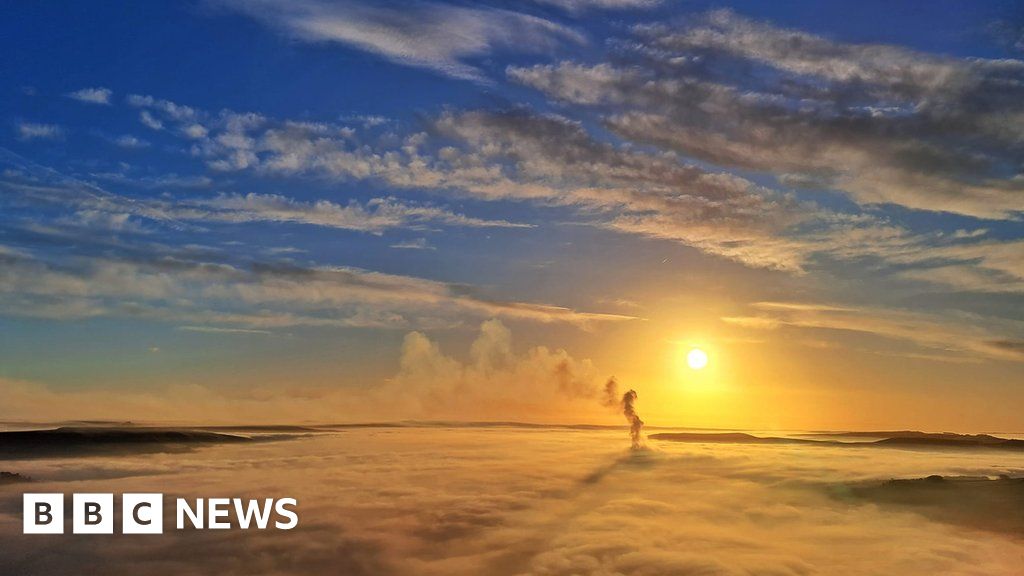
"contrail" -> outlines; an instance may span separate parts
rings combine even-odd
[[[174,229],[181,230],[188,228],[187,224],[168,215],[159,213],[151,209],[138,200],[110,192],[96,185],[62,173],[54,169],[37,163],[4,147],[0,147],[0,161],[5,161],[11,165],[18,166],[35,175],[43,175],[53,182],[64,185],[67,192],[78,192],[97,201],[107,201],[121,206],[127,211],[137,216],[149,219],[162,221]]]

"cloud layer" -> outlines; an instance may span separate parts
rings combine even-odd
[[[821,572],[861,574],[1011,574],[1018,567],[1022,546],[1015,534],[933,519],[923,509],[842,497],[854,487],[895,478],[920,478],[931,474],[981,476],[1023,473],[1022,455],[878,449],[861,454],[830,447],[673,444],[628,454],[626,431],[486,428],[370,428],[315,435],[291,441],[213,447],[190,453],[141,455],[122,459],[4,461],[3,465],[35,479],[33,490],[60,492],[145,492],[159,489],[171,497],[296,497],[301,521],[295,531],[172,531],[156,538],[105,536],[102,543],[81,537],[29,538],[21,534],[20,490],[0,492],[0,543],[6,565],[19,573],[34,570],[56,575],[78,573],[85,564],[114,576],[132,573],[310,574],[334,570],[354,575],[609,575],[777,574],[791,576]]]

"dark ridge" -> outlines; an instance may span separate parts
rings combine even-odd
[[[617,425],[570,424],[546,424],[510,421],[427,421],[411,420],[413,421],[387,422],[349,423],[317,425],[316,428],[325,429],[372,428],[509,428],[532,429],[558,429],[581,430],[621,430],[625,426]]]
[[[131,428],[63,427],[58,429],[0,432],[0,458],[27,458],[122,453],[171,452],[188,450],[196,446],[226,443],[248,442],[252,440],[243,436],[185,429],[151,428]]]
[[[620,430],[625,426],[613,425],[571,424],[546,424],[510,421],[409,421],[408,425],[417,426],[455,428],[511,428],[534,429],[561,429],[584,430]]]
[[[905,430],[903,431],[885,431],[818,433],[800,434],[803,436],[853,437],[871,437],[889,439],[938,439],[943,440],[998,444],[1006,441],[1006,439],[986,434],[961,434],[948,432],[938,433]]]
[[[322,431],[312,427],[293,425],[215,425],[213,426],[202,426],[194,428],[194,430],[231,432],[242,432],[261,433],[266,432],[289,433],[308,433]]]
[[[924,478],[901,479],[832,485],[827,490],[833,498],[852,503],[870,503],[914,512],[937,521],[983,530],[1020,535],[1024,535],[1024,478],[1012,478],[1004,475],[994,479],[988,477],[932,475]]]
[[[1006,439],[988,435],[967,435],[947,433],[925,433],[921,432],[901,433],[906,435],[883,438],[879,440],[856,442],[845,442],[826,440],[814,440],[803,438],[759,437],[744,433],[660,433],[648,435],[649,439],[682,442],[707,442],[773,444],[801,444],[863,447],[867,446],[882,447],[888,446],[901,447],[944,448],[992,448],[1017,450],[1024,449],[1024,440]],[[861,435],[867,436],[873,433],[849,433],[850,437]]]
[[[136,423],[129,421],[99,420],[76,420],[54,421],[23,421],[6,420],[0,421],[0,425],[25,429],[51,429],[55,427],[66,427],[83,428],[87,427],[114,428],[134,427]]]
[[[318,425],[317,428],[328,429],[347,429],[370,428],[402,428],[413,427],[413,425],[407,423],[393,422],[368,422],[364,423],[345,423]]]
[[[933,437],[926,436],[914,437],[902,437],[886,438],[872,443],[877,445],[912,446],[955,447],[977,447],[1011,449],[1024,449],[1024,440],[1006,439],[984,435],[980,438],[973,436],[952,435],[953,437],[946,435],[938,435]]]
[[[731,433],[659,433],[647,435],[649,439],[682,442],[705,442],[738,443],[779,444],[840,444],[836,442],[821,441],[796,438],[768,437],[760,437],[744,433],[733,432]]]
[[[11,472],[4,471],[0,471],[0,485],[28,482],[32,481],[31,479],[20,474]]]

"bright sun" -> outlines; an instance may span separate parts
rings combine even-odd
[[[687,363],[690,368],[694,370],[702,370],[708,363],[708,356],[706,352],[698,348],[692,348],[687,355]]]

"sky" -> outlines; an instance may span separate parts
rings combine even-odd
[[[622,417],[600,402],[608,378],[637,391],[648,424],[768,428],[914,428],[968,431],[1020,431],[1024,352],[1024,4],[1010,2],[857,2],[713,3],[646,0],[523,0],[519,2],[216,1],[18,5],[8,7],[0,39],[0,341],[0,418],[19,419],[105,418],[166,420],[353,421],[396,418],[619,423]],[[708,351],[709,367],[691,371],[682,359],[693,346]]]

